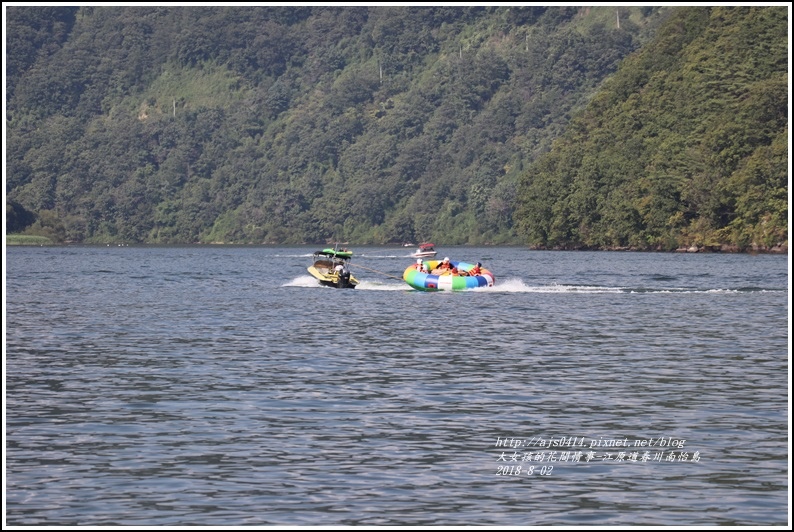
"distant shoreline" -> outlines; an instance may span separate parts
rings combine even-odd
[[[675,250],[643,249],[631,247],[611,247],[607,248],[573,247],[569,248],[557,247],[548,248],[518,244],[458,244],[454,246],[498,247],[524,247],[531,251],[550,251],[571,252],[582,251],[615,252],[679,253],[753,254],[766,254],[785,255],[789,253],[787,244],[771,247],[756,246],[749,249],[741,249],[736,246],[727,245],[717,246],[699,246],[681,247]],[[266,243],[229,243],[221,242],[201,243],[197,242],[189,243],[139,243],[117,242],[95,243],[73,242],[55,242],[46,237],[30,235],[6,235],[6,246],[85,246],[100,247],[157,246],[309,246],[313,245],[322,246],[329,244],[317,243],[283,244],[270,242]],[[403,244],[360,244],[344,243],[350,247],[366,246],[391,246],[403,248]]]

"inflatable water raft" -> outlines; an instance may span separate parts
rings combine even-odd
[[[495,279],[493,273],[484,268],[480,268],[480,274],[470,276],[469,272],[475,268],[474,264],[456,261],[449,261],[459,274],[443,273],[432,273],[443,262],[436,260],[423,261],[429,273],[423,273],[417,270],[418,264],[413,264],[404,270],[403,279],[413,288],[424,291],[451,290],[464,290],[482,287],[493,286]]]

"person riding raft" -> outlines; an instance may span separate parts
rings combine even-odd
[[[457,275],[459,274],[458,269],[452,265],[449,258],[445,257],[441,263],[434,269],[432,273],[438,275],[442,275],[446,274]]]

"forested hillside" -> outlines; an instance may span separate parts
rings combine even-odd
[[[788,25],[786,8],[725,8],[676,10],[649,45],[623,63],[619,71],[606,83],[584,113],[576,117],[548,155],[529,168],[522,180],[517,219],[531,246],[570,249],[595,248],[672,249],[681,248],[747,250],[788,249]]]
[[[431,239],[445,243],[515,241],[512,216],[516,184],[524,165],[542,153],[563,130],[573,110],[583,105],[661,17],[658,9],[623,9],[618,30],[616,9],[440,7],[435,8],[373,7],[216,8],[194,7],[8,7],[7,11],[8,101],[7,191],[14,220],[24,220],[27,210],[39,217],[31,231],[50,229],[54,237],[73,241],[186,242],[395,242]]]
[[[441,244],[526,243],[540,247],[669,249],[685,245],[774,246],[787,236],[787,8],[443,7],[74,7],[6,6],[7,78],[6,232],[48,236],[56,241],[155,243],[208,242],[290,243],[347,241],[361,244],[432,240]]]

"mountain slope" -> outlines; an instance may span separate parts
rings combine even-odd
[[[480,7],[254,8],[84,7],[59,11],[36,7],[8,7],[9,57],[35,56],[35,61],[19,61],[9,73],[7,193],[9,199],[55,224],[72,241],[187,242],[292,242],[342,240],[377,242],[431,239],[448,243],[514,241],[512,214],[517,179],[523,166],[548,149],[552,139],[563,131],[573,109],[582,107],[625,55],[636,49],[666,12],[661,8],[622,8],[620,29],[613,8]],[[44,36],[31,40],[34,28]]]
[[[787,247],[788,141],[788,25],[786,8],[715,8],[677,10],[647,46],[626,61],[547,155],[530,168],[522,181],[518,214],[523,233],[533,246],[570,249],[597,248],[673,249],[683,247],[734,249],[763,249]]]
[[[285,243],[340,241],[376,243],[428,240],[449,244],[523,242],[550,247],[646,247],[665,249],[689,243],[727,243],[742,247],[778,242],[786,209],[780,203],[781,121],[780,95],[784,93],[780,52],[785,50],[785,8],[363,7],[97,7],[61,8],[7,6],[7,161],[6,165],[7,229],[81,242],[262,242]],[[673,13],[673,19],[651,49],[620,63],[655,35],[657,26]],[[536,162],[566,130],[567,135],[549,158]]]

